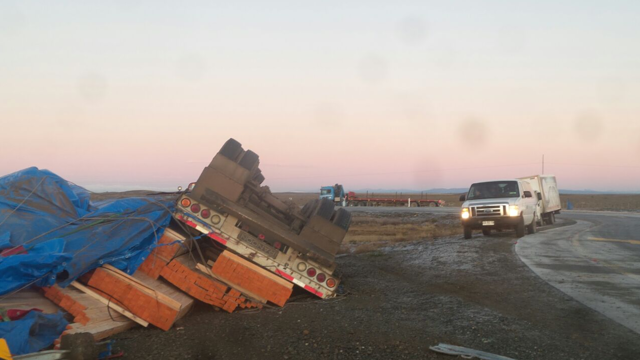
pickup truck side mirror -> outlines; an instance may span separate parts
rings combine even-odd
[[[462,194],[461,196],[460,194],[459,201],[463,202],[467,199],[466,198],[465,194]]]
[[[538,192],[537,194],[537,198],[540,202],[542,200],[542,196],[541,193]]]
[[[524,191],[523,193],[523,197],[526,198],[531,198],[532,196],[531,192],[529,191]]]

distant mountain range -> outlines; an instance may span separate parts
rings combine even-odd
[[[358,193],[395,193],[395,192],[407,194],[418,194],[422,193],[433,194],[461,194],[467,192],[469,188],[435,188],[421,191],[409,189],[365,189],[349,190]],[[560,189],[560,194],[581,194],[585,195],[606,194],[640,194],[640,191],[612,191],[582,190]]]

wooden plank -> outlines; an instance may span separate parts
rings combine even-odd
[[[239,291],[245,295],[252,300],[265,304],[267,303],[267,300],[241,287],[235,284],[230,284],[224,279],[219,278],[219,277],[212,273],[210,269],[205,266],[205,265],[198,263],[196,266],[197,269],[219,281],[224,283],[229,286]]]
[[[87,332],[93,335],[95,341],[99,341],[137,326],[135,322],[129,320],[120,322],[118,321],[108,320],[84,325],[76,323],[71,324],[71,329],[65,331],[64,334],[83,333]]]
[[[155,297],[159,301],[177,310],[181,310],[182,304],[159,291],[150,287],[143,282],[129,275],[110,265],[106,264],[102,268],[108,271],[134,286],[150,295]],[[151,280],[151,278],[147,278]]]
[[[281,285],[292,289],[294,284],[273,273],[249,261],[244,258],[230,252],[231,251],[225,250],[220,256],[228,258],[236,262],[241,263],[245,266],[259,273],[268,278]]]
[[[106,305],[110,308],[120,313],[139,324],[146,327],[150,324],[148,322],[140,318],[127,310],[103,297],[93,291],[87,287],[75,281],[71,283],[71,285],[81,291],[91,296],[95,299],[101,302]]]
[[[0,300],[0,308],[9,309],[15,309],[28,310],[34,308],[42,309],[44,313],[57,313],[60,308],[44,296],[39,290],[32,288],[26,288]]]
[[[137,272],[133,276],[137,280],[162,294],[173,301],[179,304],[178,313],[176,320],[182,318],[192,307],[194,303],[194,299],[169,283],[159,279],[154,279],[143,273]]]

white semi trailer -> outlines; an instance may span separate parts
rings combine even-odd
[[[561,209],[561,203],[556,178],[552,175],[533,175],[531,176],[519,178],[519,180],[523,180],[529,183],[533,190],[539,194],[538,196],[537,217],[543,224],[551,224],[555,223],[555,214],[559,214]]]

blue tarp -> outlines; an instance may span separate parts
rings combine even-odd
[[[148,255],[170,221],[174,205],[173,201],[159,200],[152,197],[118,199],[93,204],[89,201],[90,195],[88,191],[65,180],[52,172],[32,167],[0,178],[0,250],[20,251],[22,245],[25,250],[15,255],[0,258],[0,296],[22,288],[32,283],[42,287],[57,283],[64,287],[86,272],[107,263],[112,265],[130,274],[134,272]]]
[[[0,337],[5,339],[12,355],[21,355],[36,352],[53,344],[56,339],[58,339],[68,324],[62,312],[55,314],[44,314],[32,311],[20,320],[8,322],[0,322]]]

